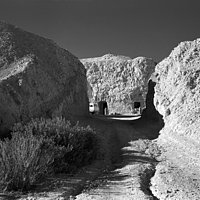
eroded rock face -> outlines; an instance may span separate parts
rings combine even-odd
[[[165,152],[163,153],[167,160],[167,163],[162,163],[158,165],[156,174],[152,182],[154,194],[160,199],[200,199],[200,190],[199,192],[200,181],[199,177],[200,171],[200,110],[200,39],[190,42],[183,42],[179,44],[179,46],[174,49],[169,56],[157,65],[155,71],[157,78],[157,83],[155,87],[155,92],[154,103],[158,111],[163,115],[165,126],[161,131],[158,140],[158,144],[164,147]],[[179,171],[179,176],[178,173],[175,171]]]
[[[132,114],[133,112],[133,105],[134,101],[141,102],[141,107],[145,107],[145,102],[147,90],[148,81],[155,68],[155,62],[151,59],[143,57],[140,57],[133,59],[123,56],[115,56],[111,54],[108,54],[101,57],[84,59],[81,59],[81,61],[84,65],[87,71],[87,77],[89,84],[92,89],[92,94],[90,100],[91,102],[103,100],[107,101],[108,105],[109,113]]]
[[[27,121],[32,118],[39,117],[63,116],[67,118],[77,115],[84,115],[88,113],[87,83],[85,69],[79,60],[69,52],[59,47],[52,41],[22,30],[14,26],[1,22],[0,23],[0,128],[2,134],[4,132],[8,129],[16,122],[21,121]]]
[[[164,117],[165,126],[161,133],[159,140],[165,143],[170,143],[170,147],[174,144],[176,146],[176,151],[180,151],[185,150],[190,156],[196,152],[197,154],[194,159],[200,164],[200,142],[199,138],[200,130],[199,123],[200,125],[200,39],[191,42],[182,42],[179,46],[175,48],[169,56],[156,66],[157,82],[155,89],[155,96],[154,101],[155,105],[158,110]],[[178,149],[177,147],[178,142]]]

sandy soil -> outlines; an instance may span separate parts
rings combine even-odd
[[[156,167],[156,172],[154,176],[151,180],[151,189],[153,194],[159,198],[157,199],[164,200],[199,200],[200,198],[200,181],[199,174],[196,174],[193,170],[182,168],[167,160],[158,164]]]

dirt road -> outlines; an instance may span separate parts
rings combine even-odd
[[[152,194],[149,188],[150,178],[153,176],[156,163],[155,159],[148,155],[144,152],[147,147],[141,139],[152,139],[157,137],[156,131],[159,130],[155,128],[155,127],[140,120],[130,121],[122,118],[123,122],[115,117],[115,120],[107,119],[100,119],[108,122],[109,120],[115,130],[115,137],[117,138],[119,147],[121,148],[121,153],[117,162],[113,165],[113,169],[100,175],[97,179],[87,184],[84,189],[80,194],[76,195],[75,199],[80,200],[88,200],[92,199],[101,200],[116,200],[120,199],[127,200],[135,199],[139,200],[152,199],[156,199]]]

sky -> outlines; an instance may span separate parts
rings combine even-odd
[[[134,58],[139,56],[143,56],[152,58],[157,62],[168,56],[173,49],[182,41],[194,40],[200,36],[200,0],[0,0],[0,19],[17,26],[23,29],[53,40],[62,47],[68,50],[79,58],[84,58],[101,56],[108,53],[127,56]]]

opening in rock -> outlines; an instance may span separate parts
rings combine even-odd
[[[104,115],[108,115],[108,106],[106,101],[101,101],[98,103],[99,109],[99,114]]]
[[[134,102],[134,113],[142,114],[141,113],[141,103],[139,102]]]

